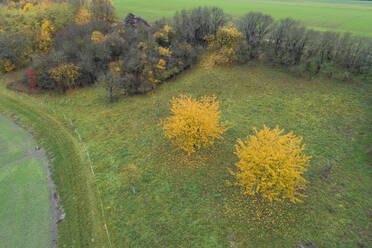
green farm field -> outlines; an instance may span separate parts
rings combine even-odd
[[[112,104],[108,104],[106,93],[100,88],[94,87],[72,91],[63,96],[50,95],[30,96],[9,91],[3,86],[8,79],[3,78],[0,89],[0,109],[9,113],[17,111],[34,130],[45,130],[37,135],[46,140],[46,146],[59,155],[53,162],[57,172],[54,176],[66,208],[66,219],[60,227],[59,240],[61,245],[77,247],[109,247],[97,209],[95,188],[84,156],[74,157],[83,150],[82,144],[74,141],[78,132],[87,148],[95,171],[95,181],[101,193],[105,217],[113,247],[228,247],[233,243],[237,247],[290,247],[309,239],[319,247],[347,247],[370,246],[372,175],[369,157],[372,138],[370,122],[372,117],[370,84],[345,83],[321,78],[309,81],[292,77],[285,73],[261,66],[236,66],[229,68],[218,68],[207,70],[197,67],[164,84],[155,91],[145,95],[123,98]],[[228,186],[224,181],[232,179],[228,171],[238,159],[233,153],[237,138],[242,138],[253,133],[252,127],[262,128],[264,124],[272,128],[278,126],[305,138],[306,154],[312,155],[311,166],[305,176],[310,182],[303,204],[277,203],[269,204],[241,196],[238,188]],[[228,122],[231,127],[220,141],[213,147],[204,149],[190,157],[178,150],[167,141],[158,122],[169,115],[169,99],[182,93],[196,97],[215,94],[220,102],[223,120]],[[133,196],[130,186],[123,176],[123,168],[129,164],[134,164],[141,170],[141,176],[135,183],[137,194]],[[327,163],[334,165],[328,177],[323,176]],[[81,232],[83,226],[92,227]]]
[[[8,119],[0,115],[0,216],[0,236],[1,242],[0,247],[20,247],[45,248],[50,247],[51,241],[51,218],[48,185],[46,171],[42,159],[35,150],[36,144],[29,133],[14,124]]]
[[[357,35],[366,36],[372,36],[372,30],[371,26],[372,20],[372,1],[366,1],[327,0],[227,0],[140,0],[113,0],[119,17],[123,18],[130,12],[140,16],[150,21],[158,20],[159,18],[172,16],[175,12],[184,9],[189,9],[200,6],[218,6],[234,18],[241,16],[249,12],[261,12],[272,16],[277,19],[290,17],[299,21],[304,25],[317,30],[327,30],[343,32],[349,32]]]

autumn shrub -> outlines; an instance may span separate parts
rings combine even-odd
[[[236,28],[234,24],[230,24],[232,25],[220,27],[215,35],[210,35],[206,37],[206,38],[208,42],[208,48],[212,50],[217,50],[223,48],[233,48],[239,44],[241,42],[242,38],[242,33]]]
[[[153,35],[156,41],[159,45],[163,47],[167,47],[170,45],[171,41],[174,36],[174,32],[172,27],[168,25],[165,25],[163,28],[156,32]]]
[[[203,64],[208,67],[215,65],[227,65],[235,63],[237,61],[237,57],[234,48],[240,44],[242,40],[242,33],[238,31],[234,24],[229,26],[220,27],[216,34],[207,36],[206,39],[208,42],[208,48],[210,52],[209,56],[205,57]]]
[[[92,31],[91,40],[96,44],[101,44],[105,41],[105,37],[102,33],[98,31],[94,31],[93,33]]]
[[[53,44],[52,37],[55,31],[55,27],[53,25],[49,20],[45,20],[41,27],[41,28],[39,36],[39,47],[40,51],[45,52],[43,53],[48,53],[52,47]]]
[[[222,135],[228,128],[221,122],[220,117],[219,102],[217,101],[215,96],[204,96],[199,100],[181,94],[178,98],[173,97],[171,101],[172,106],[171,109],[172,115],[161,122],[166,137],[174,144],[189,154],[189,155],[204,146],[205,147],[214,144],[215,139],[222,139]]]
[[[83,25],[88,24],[91,20],[91,15],[87,9],[82,5],[81,4],[76,14],[75,19],[75,23]]]
[[[55,68],[50,69],[49,72],[52,78],[59,84],[63,91],[69,88],[73,88],[77,86],[77,80],[80,76],[79,67],[73,64],[63,64]]]
[[[240,186],[243,194],[256,195],[271,201],[276,200],[288,199],[292,202],[302,202],[299,198],[304,196],[303,192],[307,182],[302,176],[305,171],[306,173],[310,157],[303,154],[304,146],[301,137],[297,137],[291,132],[283,135],[284,130],[281,130],[277,127],[271,130],[264,125],[264,129],[260,130],[255,129],[255,135],[247,137],[245,141],[239,139],[235,147],[236,149],[235,153],[238,157],[240,161],[235,164],[237,170],[229,172],[234,176],[236,180],[233,184]]]

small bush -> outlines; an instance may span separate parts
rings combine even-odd
[[[237,169],[236,173],[230,169],[230,173],[238,180],[234,184],[241,186],[243,194],[255,195],[256,194],[271,201],[276,200],[288,199],[292,202],[302,202],[299,198],[305,195],[299,191],[304,190],[307,182],[301,175],[305,172],[311,157],[307,156],[302,153],[305,145],[301,145],[302,137],[297,137],[291,132],[287,134],[282,134],[284,130],[279,130],[278,126],[273,131],[264,125],[264,129],[259,131],[254,128],[256,135],[247,137],[245,141],[238,139],[238,144],[235,146],[236,150],[235,154],[238,156],[239,160],[235,165]]]

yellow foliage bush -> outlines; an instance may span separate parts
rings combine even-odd
[[[166,68],[166,66],[167,62],[163,59],[159,59],[159,61],[157,65],[156,66],[157,69],[161,70],[165,70]]]
[[[3,73],[12,71],[16,69],[16,65],[14,65],[12,61],[8,59],[4,59],[6,60],[0,60],[0,75],[3,71]]]
[[[156,83],[154,84],[159,83],[162,81],[156,78],[155,77],[154,73],[151,69],[149,72],[148,70],[148,77],[147,79],[152,83]]]
[[[254,129],[256,136],[248,136],[245,141],[238,139],[238,144],[235,146],[236,150],[235,154],[241,160],[235,164],[237,169],[234,173],[231,169],[230,172],[237,180],[234,184],[241,186],[243,194],[255,195],[256,194],[271,201],[276,200],[288,199],[292,202],[303,202],[297,197],[303,197],[302,190],[304,190],[307,182],[301,175],[307,171],[307,167],[311,157],[303,154],[304,145],[301,145],[302,137],[297,137],[291,132],[287,134],[282,134],[285,130],[279,130],[279,126],[272,130],[265,126],[261,131]]]
[[[171,101],[172,106],[171,109],[172,115],[161,122],[166,137],[174,144],[188,153],[189,155],[204,146],[205,147],[214,144],[215,139],[221,139],[223,134],[227,129],[223,123],[221,123],[220,118],[219,102],[216,100],[216,96],[208,97],[210,96],[203,96],[200,101],[184,95],[180,95],[178,98],[173,97]]]
[[[170,41],[170,39],[174,32],[172,27],[168,25],[165,25],[162,29],[154,33],[154,37],[157,42],[161,45],[165,45],[169,43]]]
[[[48,71],[51,75],[51,76],[62,88],[64,90],[68,88],[72,88],[76,86],[76,82],[80,75],[79,69],[81,69],[79,67],[73,64],[64,64],[54,68],[53,68]]]
[[[52,37],[55,31],[55,27],[53,25],[49,20],[45,20],[41,27],[40,31],[39,40],[39,48],[42,52],[47,53],[49,52],[52,47],[53,44]]]
[[[29,3],[25,4],[25,5],[22,10],[24,12],[26,12],[30,10],[34,5],[32,3]]]
[[[109,67],[111,71],[118,73],[122,72],[121,71],[121,67],[123,63],[123,61],[121,60],[117,61],[114,61],[109,63]]]
[[[88,10],[82,5],[81,5],[78,10],[75,17],[75,23],[80,24],[82,25],[87,24],[91,21],[91,16]]]
[[[160,55],[162,55],[170,58],[172,54],[172,53],[168,48],[160,47],[158,49]]]
[[[236,54],[233,48],[229,48],[223,47],[225,48],[222,48],[217,51],[207,54],[204,55],[201,60],[201,65],[204,67],[208,68],[221,65],[229,65],[234,64],[237,60],[238,59]]]
[[[102,33],[98,31],[94,31],[93,33],[92,31],[91,40],[96,44],[100,44],[104,42],[106,38]]]
[[[208,42],[208,48],[213,50],[223,48],[233,48],[239,44],[242,40],[243,36],[241,32],[232,24],[228,26],[226,26],[220,27],[216,34],[217,35],[211,35],[207,37],[206,38]]]
[[[208,48],[211,52],[203,58],[202,63],[203,67],[212,67],[216,65],[227,65],[235,63],[237,61],[237,57],[234,49],[242,40],[242,33],[238,31],[238,29],[233,25],[229,25],[231,26],[220,27],[216,35],[211,35],[205,38],[208,42]]]

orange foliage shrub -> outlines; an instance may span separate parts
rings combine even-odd
[[[165,136],[170,139],[171,142],[188,153],[189,155],[204,146],[208,146],[213,144],[215,139],[221,139],[223,134],[227,129],[220,120],[219,102],[217,101],[215,96],[210,97],[204,96],[199,100],[193,99],[184,95],[180,95],[177,99],[173,97],[171,101],[172,105],[171,109],[172,115],[161,122],[165,132]]]
[[[291,132],[287,134],[282,134],[284,130],[279,130],[278,126],[272,130],[265,126],[264,129],[259,131],[254,128],[256,135],[247,137],[245,142],[239,139],[237,145],[235,146],[236,150],[235,154],[239,157],[240,161],[235,164],[237,172],[229,171],[237,180],[235,184],[242,187],[242,193],[252,195],[257,194],[271,201],[276,200],[288,199],[293,202],[302,202],[298,197],[305,196],[299,191],[304,190],[307,182],[301,175],[307,170],[306,168],[311,157],[307,156],[302,153],[305,145],[301,145],[302,137],[297,137]]]

